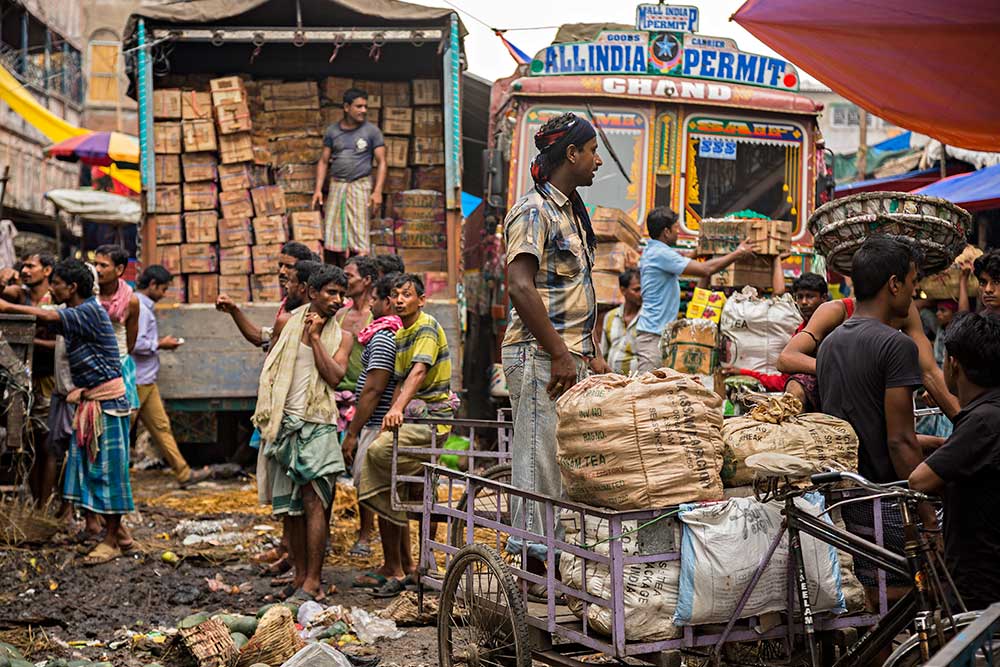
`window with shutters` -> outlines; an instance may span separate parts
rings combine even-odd
[[[120,44],[112,41],[94,40],[89,43],[88,56],[87,102],[100,104],[115,103],[119,100],[119,64]]]

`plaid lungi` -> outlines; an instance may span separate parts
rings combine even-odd
[[[273,515],[301,516],[305,513],[302,498],[302,486],[310,485],[325,507],[329,507],[334,498],[337,476],[345,471],[336,425],[321,424],[305,422],[299,418],[285,415],[274,443],[270,443],[261,450],[265,458]]]
[[[124,514],[135,511],[129,475],[129,416],[114,416],[103,412],[104,430],[99,439],[97,456],[95,462],[90,462],[86,450],[78,446],[76,433],[71,438],[63,492],[65,498],[81,508],[100,514]]]
[[[137,411],[140,407],[140,402],[137,390],[136,371],[136,366],[133,357],[128,354],[121,357],[121,370],[126,392],[125,397],[128,402],[131,409]]]
[[[324,245],[326,249],[336,252],[350,251],[367,254],[370,249],[369,200],[372,190],[371,177],[365,177],[349,182],[330,179],[325,212],[324,235]]]

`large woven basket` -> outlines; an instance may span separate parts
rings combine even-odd
[[[967,211],[943,199],[897,192],[873,192],[860,194],[835,200],[820,207],[810,217],[809,228],[813,236],[816,250],[826,258],[829,267],[845,275],[850,275],[853,255],[869,236],[880,234],[895,235],[909,238],[919,245],[925,256],[921,269],[926,275],[945,270],[962,251],[966,244],[966,236],[971,224],[971,216]]]
[[[236,667],[248,667],[256,663],[263,663],[274,666],[280,665],[297,653],[305,644],[297,633],[292,615],[288,607],[276,606],[267,610],[260,620],[253,636],[240,652]]]
[[[183,628],[179,630],[180,637],[185,646],[196,661],[199,667],[232,667],[236,663],[238,652],[234,642],[227,628],[221,621],[212,619],[191,628]]]

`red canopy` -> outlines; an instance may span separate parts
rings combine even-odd
[[[995,0],[864,0],[748,0],[731,18],[787,59],[846,98],[882,118],[952,145],[977,150],[1000,151],[1000,117],[995,106],[1000,97],[1000,8]]]

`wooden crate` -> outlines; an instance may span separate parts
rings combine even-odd
[[[236,245],[238,246],[225,247],[220,249],[219,270],[220,274],[227,275],[240,275],[245,276],[251,273],[253,268],[252,259],[251,246],[247,245]]]
[[[251,224],[249,218],[220,218],[218,222],[218,241],[221,248],[225,248],[243,245],[251,245],[253,241]]]
[[[157,186],[155,193],[155,213],[180,213],[182,210],[182,186],[178,184],[164,184]]]
[[[323,237],[323,224],[322,215],[320,211],[309,210],[311,211],[297,211],[290,214],[290,223],[294,240],[299,241],[304,241],[321,240]]]
[[[381,124],[383,133],[386,134],[408,136],[413,132],[413,109],[406,107],[391,107],[387,106],[382,109],[382,120]]]
[[[263,112],[254,118],[256,128],[267,133],[271,136],[280,136],[284,131],[301,133],[305,129],[316,129],[317,135],[323,122],[323,114],[321,110],[313,109],[292,109],[267,112]]]
[[[410,189],[412,178],[412,171],[408,168],[403,168],[393,167],[388,169],[384,188],[387,193],[393,193],[405,190]]]
[[[218,147],[215,128],[214,124],[208,120],[188,120],[190,121],[183,121],[184,152],[215,151]]]
[[[288,211],[295,211],[312,210],[312,193],[307,194],[303,193],[285,193],[286,207]]]
[[[741,259],[713,275],[710,282],[713,287],[741,287],[749,285],[761,290],[772,287],[773,261],[771,257],[758,255],[753,257]]]
[[[230,76],[210,80],[212,102],[214,106],[230,103],[244,103],[248,101],[248,97],[246,89],[242,80],[237,76]]]
[[[255,211],[258,216],[264,216],[280,214],[284,214],[286,207],[284,199],[284,192],[280,186],[259,186],[250,190]]]
[[[234,164],[220,165],[218,169],[218,175],[221,191],[247,190],[254,185],[252,181],[252,165],[249,163],[238,163]]]
[[[598,240],[605,241],[620,241],[632,247],[638,247],[641,237],[641,233],[639,227],[631,216],[619,209],[597,206],[591,216],[592,225]]]
[[[409,163],[408,158],[410,140],[406,138],[389,136],[385,137],[386,157],[387,166],[400,168],[407,167]]]
[[[355,87],[365,92],[366,94],[367,105],[369,109],[380,108],[383,106],[382,90],[383,83],[376,81],[355,81]]]
[[[408,272],[422,273],[429,271],[447,271],[447,251],[439,249],[421,249],[400,248],[395,251],[403,260]]]
[[[742,241],[749,240],[754,246],[757,253],[763,255],[778,255],[791,249],[792,223],[788,221],[760,219],[703,219],[700,224],[697,251],[698,255],[723,255],[734,251]]]
[[[180,250],[181,245],[162,244],[157,244],[157,248],[159,260],[159,264],[166,268],[169,272],[175,276],[181,272]]]
[[[592,270],[610,272],[617,274],[628,268],[636,268],[638,264],[639,252],[627,244],[620,242],[605,242],[599,244],[595,253],[595,260]]]
[[[172,305],[186,303],[187,299],[186,292],[186,280],[184,276],[178,273],[171,271],[173,277],[164,297],[159,303]]]
[[[440,105],[442,102],[442,87],[440,79],[416,79],[412,81],[413,97],[413,104],[418,105]]]
[[[262,98],[265,111],[300,110],[320,110],[319,96],[306,96],[308,97],[288,98],[281,99],[266,97]]]
[[[218,271],[218,252],[215,245],[207,243],[185,243],[180,246],[180,267],[182,272],[186,274],[197,273],[214,273]]]
[[[441,109],[436,107],[416,107],[413,113],[413,135],[421,137],[442,137],[444,129],[443,113]]]
[[[155,181],[157,185],[162,184],[173,184],[180,183],[182,179],[181,172],[181,164],[180,157],[176,154],[155,154],[154,167]]]
[[[278,265],[280,252],[282,247],[281,243],[273,244],[257,244],[252,247],[253,270],[255,274],[260,274],[273,273]]]
[[[153,91],[153,115],[154,119],[177,119],[181,118],[181,93],[180,89],[170,88],[166,88]]]
[[[381,89],[381,104],[382,108],[393,107],[407,107],[412,105],[412,99],[409,81],[399,81],[395,82],[382,82]]]
[[[212,120],[212,100],[210,92],[206,92],[191,90],[184,90],[182,96],[182,116],[184,120]]]
[[[314,193],[316,182],[316,163],[306,163],[304,164],[286,164],[276,171],[275,175],[276,185],[281,187],[286,196],[286,206],[288,193],[310,194]]]
[[[285,219],[283,215],[256,216],[252,221],[255,243],[258,244],[282,244],[288,241],[288,237]]]
[[[443,137],[414,137],[412,140],[412,152],[410,162],[413,165],[437,165],[444,164],[444,141]]]
[[[252,129],[251,115],[247,106],[245,103],[227,103],[215,107],[216,113],[216,120],[218,128],[220,134],[232,134],[238,132],[248,131]]]
[[[331,76],[323,80],[321,89],[323,97],[332,102],[337,108],[342,108],[343,96],[348,90],[354,87],[355,82],[351,78],[335,77]]]
[[[182,151],[182,137],[181,122],[158,121],[160,122],[154,122],[153,130],[154,148],[154,152],[158,154],[180,154]]]
[[[245,90],[245,85],[242,79],[238,76],[226,76],[228,77],[223,77],[212,79],[209,82],[211,92],[220,92],[234,90]]]
[[[218,278],[219,288],[219,293],[227,295],[238,303],[245,303],[251,301],[251,295],[249,275],[220,275]]]
[[[219,198],[218,186],[213,182],[193,182],[191,183],[185,183],[183,187],[183,205],[184,211],[198,211],[215,209],[218,204]]]
[[[592,274],[592,280],[595,292],[596,302],[598,305],[609,306],[615,306],[622,303],[623,297],[619,288],[617,272],[594,271]],[[409,264],[407,268],[409,271]]]
[[[251,133],[247,132],[233,134],[222,135],[218,138],[220,158],[221,163],[228,164],[253,161],[255,158],[254,145]]]
[[[250,276],[252,298],[254,302],[279,302],[281,298],[280,286],[277,274],[262,274]]]
[[[222,212],[222,217],[231,219],[244,218],[250,218],[254,216],[254,207],[251,200],[249,190],[230,190],[219,193],[220,208]]]
[[[192,274],[187,276],[187,293],[188,303],[215,304],[219,294],[219,276],[215,274]]]
[[[187,212],[183,216],[185,238],[188,243],[215,243],[218,239],[218,214],[213,210]]]
[[[282,168],[290,164],[312,164],[314,169],[322,154],[323,145],[321,137],[294,137],[270,142],[270,150],[274,163]]]
[[[183,166],[183,174],[185,182],[203,181],[215,181],[218,175],[217,168],[217,159],[214,153],[208,152],[200,152],[196,153],[186,153],[181,156],[181,162]]]
[[[326,128],[334,124],[338,124],[343,120],[344,114],[342,106],[329,106],[320,109],[322,127]],[[377,125],[379,120],[372,118],[372,114],[379,111],[376,109],[369,109],[367,113],[367,121]]]
[[[267,167],[272,161],[272,157],[269,148],[269,142],[267,136],[254,133],[251,136],[251,150],[253,157],[253,164]]]
[[[264,98],[283,99],[294,99],[319,95],[319,89],[316,81],[307,80],[305,81],[262,83],[260,93]]]
[[[432,190],[442,192],[445,190],[446,173],[444,166],[421,166],[413,169],[413,178],[412,187],[416,189]]]
[[[155,231],[156,241],[158,246],[164,244],[177,244],[183,242],[183,230],[180,214],[158,214],[147,216],[147,223],[152,225]]]

